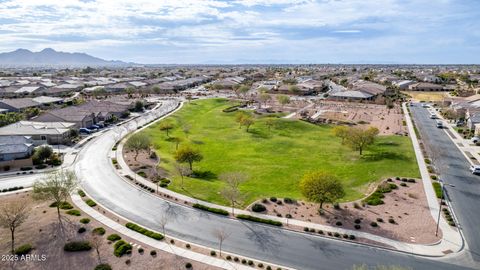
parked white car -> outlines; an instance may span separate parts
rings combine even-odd
[[[471,174],[480,174],[480,165],[473,165],[470,167],[470,171],[473,173]]]

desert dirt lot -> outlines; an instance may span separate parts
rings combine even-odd
[[[0,269],[67,269],[92,270],[100,262],[95,250],[77,252],[67,252],[63,251],[64,244],[69,241],[84,240],[90,240],[92,236],[92,229],[102,226],[106,231],[103,236],[99,250],[102,263],[107,263],[114,269],[184,269],[187,262],[192,264],[192,269],[218,269],[159,250],[153,257],[150,253],[153,248],[141,244],[123,235],[119,234],[124,241],[135,244],[130,255],[124,255],[120,258],[113,256],[113,244],[105,238],[115,232],[104,226],[82,212],[80,216],[66,215],[65,210],[61,210],[63,228],[60,227],[57,215],[56,208],[49,207],[50,202],[38,202],[30,199],[30,193],[24,192],[0,197],[0,204],[19,198],[25,198],[32,203],[29,218],[16,231],[16,247],[29,243],[35,249],[29,254],[46,255],[46,261],[34,261],[0,262]],[[10,231],[4,228],[0,228],[0,251],[2,255],[10,254]],[[88,218],[92,220],[87,224],[83,224],[78,221],[82,218]],[[85,233],[77,233],[80,227],[86,228]],[[144,249],[143,253],[138,252],[140,247]]]
[[[403,91],[404,94],[406,94],[414,99],[414,100],[419,101],[433,102],[442,101],[449,96],[446,92],[439,92],[437,91],[433,92],[413,91]]]
[[[363,205],[361,201],[346,203],[341,203],[339,209],[335,209],[330,205],[324,205],[324,214],[319,216],[319,209],[318,204],[300,201],[296,203],[292,204],[273,202],[269,200],[266,202],[261,200],[257,202],[265,205],[267,209],[266,214],[286,217],[288,213],[295,219],[307,221],[320,224],[333,226],[355,230],[355,219],[359,219],[362,221],[358,224],[361,228],[357,231],[367,232],[378,235],[397,240],[411,243],[428,244],[436,242],[441,239],[442,234],[440,230],[438,237],[435,235],[436,223],[429,212],[423,185],[418,179],[415,183],[405,183],[406,186],[401,186],[402,181],[392,180],[399,187],[389,193],[385,193],[384,204],[375,206]],[[372,227],[370,222],[376,222],[379,227]],[[390,223],[388,219],[393,219],[394,222]],[[339,227],[336,222],[342,222]],[[382,221],[378,221],[379,217]]]
[[[394,108],[389,109],[384,105],[344,102],[321,101],[309,110],[309,116],[315,120],[319,119],[323,119],[328,121],[355,124],[363,126],[376,126],[380,131],[380,135],[405,134],[406,130],[405,126],[403,124],[404,118],[401,107],[396,104]]]

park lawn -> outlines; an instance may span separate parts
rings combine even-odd
[[[349,201],[362,198],[372,182],[377,182],[384,178],[396,176],[411,177],[420,177],[410,138],[405,136],[380,136],[374,145],[364,152],[362,156],[342,144],[340,139],[332,135],[332,126],[318,126],[303,121],[278,118],[274,118],[275,126],[269,131],[265,123],[266,117],[259,117],[247,133],[245,127],[240,129],[235,120],[235,112],[226,113],[221,110],[235,104],[229,101],[221,99],[196,100],[186,104],[182,109],[164,121],[172,121],[177,127],[169,133],[171,137],[180,137],[184,140],[180,145],[188,143],[199,149],[204,157],[202,161],[194,164],[194,171],[202,173],[203,178],[186,178],[182,189],[180,177],[173,177],[175,143],[168,139],[165,132],[159,130],[158,123],[144,130],[152,139],[155,148],[161,159],[161,167],[171,172],[173,180],[168,189],[207,201],[228,205],[227,201],[221,197],[220,192],[224,184],[218,177],[223,172],[241,171],[248,175],[248,180],[239,187],[245,195],[243,207],[260,198],[275,196],[302,199],[297,183],[306,172],[318,170],[327,171],[339,177],[344,184],[346,195],[343,201]],[[187,138],[181,127],[187,123],[191,128]]]
[[[443,101],[449,95],[445,92],[441,91],[440,92],[436,91],[425,92],[421,91],[404,91],[402,92],[410,96],[414,99],[418,101],[434,102]]]

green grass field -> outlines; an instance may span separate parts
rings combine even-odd
[[[298,189],[298,183],[305,172],[317,170],[324,170],[336,175],[343,181],[347,194],[343,201],[350,201],[363,197],[369,185],[383,178],[392,176],[419,177],[416,160],[409,137],[395,136],[382,136],[360,157],[358,153],[341,144],[341,140],[333,136],[331,126],[318,126],[301,121],[275,118],[275,126],[269,131],[265,123],[265,118],[259,118],[247,134],[245,128],[240,129],[235,121],[236,112],[226,113],[221,110],[234,104],[229,101],[220,99],[200,100],[185,104],[182,109],[164,121],[172,121],[177,127],[169,133],[171,137],[182,137],[182,144],[188,143],[199,149],[204,157],[203,161],[194,164],[194,170],[205,174],[205,178],[189,178],[184,181],[184,189],[181,188],[179,177],[174,179],[169,189],[200,199],[221,204],[227,204],[220,194],[223,184],[217,177],[224,172],[240,171],[246,173],[250,178],[240,186],[246,197],[243,205],[247,205],[257,199],[272,196],[280,197],[303,198]],[[164,131],[160,131],[157,123],[143,131],[151,136],[155,148],[161,159],[161,166],[171,172],[174,163],[175,143],[168,139]],[[181,127],[186,123],[191,127],[188,139]]]

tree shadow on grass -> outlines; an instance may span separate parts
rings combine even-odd
[[[253,136],[252,137],[256,138],[267,139],[271,137],[272,136],[268,134],[259,130],[253,129],[251,129],[247,132],[249,133]]]
[[[211,171],[202,171],[194,170],[193,174],[190,177],[197,179],[208,180],[214,180],[218,178],[216,174]]]
[[[393,152],[385,151],[380,151],[378,152],[373,152],[362,155],[361,159],[365,161],[378,161],[386,159],[393,160],[408,160],[408,159],[405,155]]]
[[[399,146],[400,144],[396,142],[389,141],[387,142],[381,142],[375,144],[378,146]]]

